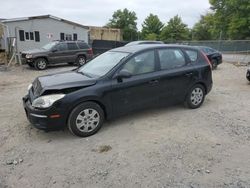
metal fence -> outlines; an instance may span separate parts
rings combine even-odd
[[[249,64],[250,60],[250,40],[216,40],[210,41],[212,40],[208,41],[185,41],[177,42],[177,44],[182,44],[194,46],[207,46],[216,49],[221,52],[223,53],[223,60],[227,62],[231,62],[235,63],[235,62],[239,63],[243,63],[245,65]],[[100,54],[111,49],[123,46],[128,43],[124,41],[115,41],[99,40],[95,40],[92,43],[92,47],[95,55],[96,54]]]
[[[92,44],[92,47],[94,54],[100,54],[105,52],[111,49],[123,46],[128,43],[124,41],[117,41],[101,40],[93,40],[91,46]]]
[[[211,47],[220,51],[224,53],[246,53],[250,54],[250,40],[216,40],[212,41],[183,41],[179,43],[193,46],[206,46]]]

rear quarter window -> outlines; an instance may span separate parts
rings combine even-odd
[[[191,62],[196,62],[198,58],[198,52],[194,50],[185,50],[185,51],[189,58]]]
[[[88,49],[89,47],[86,43],[82,42],[79,42],[77,43],[80,49]]]

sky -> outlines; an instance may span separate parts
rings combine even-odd
[[[167,23],[169,19],[177,15],[181,16],[184,23],[191,27],[199,20],[200,16],[208,11],[210,6],[208,0],[104,0],[35,0],[1,0],[0,13],[0,18],[14,18],[32,16],[51,14],[51,15],[89,26],[104,26],[112,16],[113,12],[119,9],[127,8],[131,11],[135,11],[138,17],[137,24],[138,29],[141,30],[141,25],[146,17],[151,13],[158,15],[158,16],[163,23]]]

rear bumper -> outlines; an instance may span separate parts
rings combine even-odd
[[[23,105],[27,118],[31,124],[35,127],[39,129],[48,131],[51,130],[56,130],[61,129],[66,126],[65,119],[63,115],[54,108],[52,107],[48,109],[44,110],[39,110],[32,107],[28,97],[28,95],[27,94],[24,98],[23,96]],[[55,115],[59,113],[60,117],[55,118],[53,117],[52,119],[51,115]]]
[[[211,82],[208,86],[207,84],[207,89],[206,94],[207,94],[211,91],[213,86],[213,82]]]

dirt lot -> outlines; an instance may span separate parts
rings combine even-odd
[[[26,68],[15,67],[9,72],[0,72],[0,167],[0,187],[15,187],[22,188],[34,187],[38,188],[55,187],[99,187],[103,188],[118,187],[236,187],[250,187],[250,85],[245,78],[246,67],[237,67],[233,65],[224,63],[213,73],[214,83],[213,89],[206,99],[204,104],[200,109],[192,110],[186,109],[181,105],[160,109],[148,110],[107,122],[104,126],[96,135],[86,138],[78,138],[71,135],[67,130],[63,131],[46,133],[31,127],[26,119],[22,105],[21,99],[26,93],[27,86],[36,76],[53,72],[70,69],[71,67],[52,68],[43,73]]]

